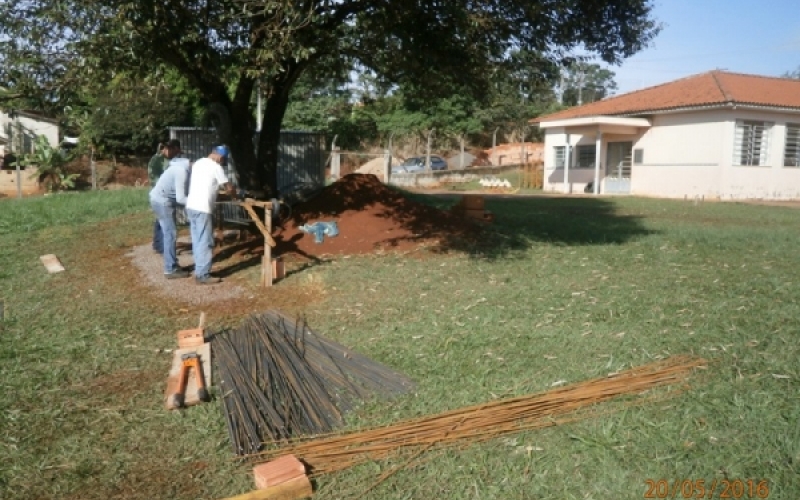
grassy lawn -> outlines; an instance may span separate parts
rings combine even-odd
[[[577,382],[675,354],[693,353],[710,359],[709,368],[693,377],[691,386],[677,397],[655,404],[621,407],[611,414],[455,450],[432,451],[363,496],[370,499],[639,499],[651,489],[646,481],[719,480],[713,498],[720,498],[722,479],[743,481],[744,492],[728,491],[729,498],[756,498],[756,483],[767,480],[770,500],[800,498],[800,296],[800,211],[791,208],[641,199],[518,197],[486,201],[496,218],[489,246],[455,249],[445,254],[341,258],[294,273],[278,286],[233,309],[209,310],[210,327],[235,326],[244,315],[278,303],[305,317],[314,330],[411,376],[418,384],[416,392],[392,401],[369,402],[350,416],[350,426],[373,426],[510,396],[545,391],[558,381]],[[174,347],[174,331],[192,326],[200,309],[156,298],[136,277],[125,254],[131,247],[147,243],[152,222],[143,189],[0,200],[0,297],[5,303],[5,318],[0,324],[0,499],[167,499],[222,498],[252,489],[249,467],[232,459],[219,401],[176,413],[163,410],[163,391],[171,356],[158,350]],[[356,498],[385,471],[402,463],[400,459],[361,466],[317,480],[315,499]],[[58,255],[68,272],[49,276],[38,259],[47,252]],[[256,288],[258,268],[243,270],[241,278]],[[447,207],[453,199],[414,195],[432,204]]]
[[[521,170],[515,170],[486,177],[493,177],[501,181],[506,180],[511,184],[512,188],[503,190],[500,192],[512,191],[517,194],[532,194],[541,193],[541,189],[535,189],[527,187],[521,187],[523,182],[523,176]],[[489,193],[490,189],[485,187],[480,184],[480,179],[476,179],[468,182],[453,183],[446,186],[451,190],[456,192],[463,191],[483,191]]]

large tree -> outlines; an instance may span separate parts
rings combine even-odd
[[[221,128],[226,129],[242,182],[248,187],[275,187],[280,128],[293,86],[313,66],[335,60],[360,63],[386,82],[401,85],[418,99],[434,99],[459,93],[483,96],[492,67],[517,49],[543,54],[556,62],[577,48],[613,64],[643,48],[657,32],[650,0],[233,0],[8,0],[0,5],[0,86],[5,87],[5,96],[35,97],[42,106],[61,105],[85,80],[121,70],[146,74],[159,63],[171,66],[184,76],[218,115]],[[265,98],[262,130],[253,149],[252,94],[259,87]]]
[[[565,67],[561,75],[560,89],[562,105],[572,106],[579,105],[600,100],[612,94],[617,88],[613,72],[596,64],[577,61]]]

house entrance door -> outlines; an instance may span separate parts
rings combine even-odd
[[[632,142],[608,142],[607,147],[605,188],[605,193],[610,194],[630,194],[630,186],[632,159]]]

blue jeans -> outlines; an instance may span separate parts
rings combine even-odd
[[[177,227],[175,221],[175,206],[170,204],[164,204],[151,201],[151,206],[158,220],[161,230],[163,241],[162,247],[164,263],[164,274],[170,274],[178,270],[178,265],[176,249],[177,231]]]
[[[187,209],[187,215],[189,220],[193,254],[195,263],[195,269],[194,273],[196,278],[200,279],[208,277],[211,271],[213,254],[212,252],[214,244],[213,235],[213,224],[212,215],[207,213],[196,211],[191,209]]]
[[[163,233],[161,227],[160,222],[156,219],[153,226],[153,241],[152,246],[154,251],[158,253],[163,254],[163,248],[164,244],[163,237]]]

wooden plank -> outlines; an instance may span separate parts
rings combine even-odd
[[[273,203],[270,201],[260,201],[249,198],[242,202],[238,203],[243,206],[247,204],[254,206],[258,206],[263,208],[273,210]]]
[[[211,350],[210,343],[207,342],[199,346],[177,349],[174,353],[172,364],[167,381],[164,397],[165,397],[165,409],[177,409],[172,403],[172,395],[176,392],[182,364],[182,355],[190,353],[197,353],[200,357],[206,388],[210,387],[212,378]],[[202,402],[199,398],[197,390],[198,389],[193,370],[189,374],[185,395],[184,406],[191,406]]]
[[[272,286],[274,277],[273,275],[272,268],[271,247],[266,244],[266,239],[265,237],[264,253],[262,259],[262,286]],[[265,234],[271,233],[271,210],[265,208],[264,224],[266,232]]]
[[[313,488],[308,477],[304,475],[281,484],[263,489],[256,490],[240,495],[234,497],[230,497],[224,500],[296,500],[311,497],[313,493]]]
[[[255,212],[252,205],[244,203],[246,204],[242,204],[261,232],[265,239],[265,243],[267,243],[271,247],[275,247],[276,243],[272,237],[271,232],[260,220],[258,216]],[[267,209],[265,213],[271,213]]]
[[[65,271],[65,269],[58,258],[53,254],[49,254],[40,256],[40,260],[46,268],[49,273],[56,273],[60,272]]]

